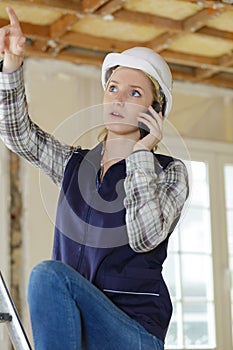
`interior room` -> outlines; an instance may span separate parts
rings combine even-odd
[[[135,46],[150,47],[167,61],[173,76],[173,102],[172,109],[164,123],[164,136],[157,151],[181,159],[187,166],[190,182],[190,195],[182,214],[180,222],[171,237],[163,274],[168,286],[173,305],[173,313],[165,343],[165,349],[229,350],[233,348],[233,121],[233,0],[65,0],[23,0],[4,1],[0,2],[0,28],[9,23],[6,7],[11,5],[20,20],[22,30],[26,38],[26,49],[24,63],[24,77],[30,118],[39,126],[65,143],[92,149],[98,142],[98,134],[101,128],[101,109],[103,94],[101,82],[101,63],[108,52],[119,52]],[[29,339],[32,344],[32,334],[27,299],[27,285],[32,268],[41,261],[51,259],[56,208],[59,192],[59,188],[40,171],[12,152],[0,141],[1,200],[0,205],[0,270],[5,279]],[[12,347],[5,324],[0,322],[0,349],[7,350]]]

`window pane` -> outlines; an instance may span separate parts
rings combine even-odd
[[[209,331],[209,327],[208,322],[209,324],[208,305],[205,303],[200,303],[184,303],[184,317],[183,315],[184,322],[185,344],[187,347],[191,345],[204,345],[208,346],[210,337]]]
[[[191,252],[201,252],[205,253],[206,252],[211,253],[210,226],[210,220],[209,209],[205,209],[202,207],[190,207],[184,219],[182,227],[180,231],[181,239],[181,247],[182,251]]]
[[[166,269],[166,273],[169,277],[169,291],[171,296],[175,298],[179,298],[180,296],[179,289],[180,283],[176,281],[179,276],[180,276],[179,271],[179,259],[177,259],[177,256],[171,252],[170,255],[169,259],[167,259]]]
[[[208,207],[209,205],[209,195],[208,180],[208,176],[206,164],[203,162],[199,162],[195,161],[191,163],[191,165],[193,178],[192,181],[191,195],[192,205],[195,206],[195,205],[200,206],[204,206]]]
[[[183,297],[194,297],[192,298],[202,297],[208,299],[213,298],[212,287],[211,289],[212,282],[211,259],[209,256],[198,254],[195,255],[191,254],[183,254],[181,258],[181,265],[182,283]]]
[[[169,331],[169,332],[166,339],[166,343],[169,344],[178,345],[178,320],[179,318],[177,316],[177,307],[176,303],[173,308],[173,317],[170,324]]]

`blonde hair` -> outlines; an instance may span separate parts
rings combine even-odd
[[[106,127],[102,129],[99,133],[97,139],[99,142],[103,142],[106,141],[108,132],[108,130]]]

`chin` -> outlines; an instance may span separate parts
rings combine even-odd
[[[130,135],[135,133],[135,134],[139,133],[139,129],[137,127],[133,126],[129,126],[124,124],[113,123],[111,124],[106,124],[105,127],[109,130],[107,131],[111,132],[115,134],[119,134],[117,135],[122,136]]]

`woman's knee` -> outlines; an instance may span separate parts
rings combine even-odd
[[[28,299],[29,303],[36,300],[38,296],[39,298],[45,291],[47,294],[52,287],[54,290],[54,285],[56,285],[56,280],[58,279],[59,271],[60,270],[62,269],[61,262],[50,260],[46,261],[41,262],[34,267],[31,272],[28,285]]]

